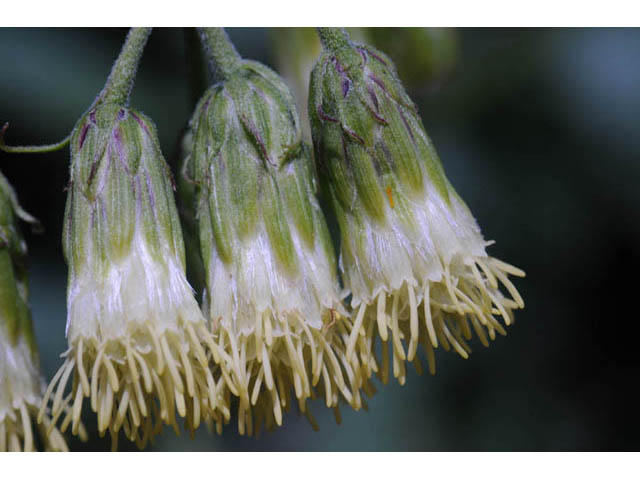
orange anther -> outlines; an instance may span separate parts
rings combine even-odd
[[[388,197],[389,203],[391,208],[394,208],[394,202],[392,194],[392,190],[390,186],[387,186],[386,191]]]

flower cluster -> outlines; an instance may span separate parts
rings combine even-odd
[[[24,266],[25,247],[15,224],[16,215],[26,219],[5,179],[0,176],[0,448],[33,449],[31,419],[37,406],[46,449],[66,449],[61,431],[82,435],[81,413],[86,399],[97,417],[98,434],[110,433],[114,449],[121,433],[142,448],[166,426],[193,431],[203,422],[220,432],[234,414],[241,435],[283,424],[283,412],[294,406],[314,423],[307,400],[319,398],[339,416],[341,402],[359,411],[374,392],[374,373],[386,384],[391,374],[403,385],[408,361],[421,370],[417,347],[423,346],[431,373],[435,373],[435,349],[440,346],[467,359],[473,334],[486,346],[514,320],[513,311],[525,305],[508,275],[525,276],[521,270],[486,254],[486,242],[472,214],[448,181],[432,143],[388,56],[368,46],[353,43],[342,29],[319,28],[323,50],[311,73],[308,108],[313,146],[306,145],[294,97],[280,76],[263,65],[240,57],[222,29],[199,29],[214,79],[198,102],[184,137],[179,187],[184,234],[174,196],[174,178],[162,155],[153,121],[128,105],[135,74],[150,29],[132,29],[104,89],[76,125],[70,137],[71,166],[63,236],[64,255],[69,268],[66,334],[69,346],[62,364],[43,395],[27,302]],[[186,257],[203,289],[201,306],[186,276]],[[8,147],[0,145],[6,151],[27,151],[28,147]],[[333,239],[328,219],[336,220]]]

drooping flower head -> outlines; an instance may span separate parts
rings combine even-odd
[[[438,156],[424,129],[416,108],[406,93],[389,57],[369,46],[353,44],[342,30],[319,29],[325,48],[311,76],[309,107],[317,165],[323,188],[330,200],[341,230],[341,269],[345,286],[351,293],[351,302],[356,320],[347,355],[353,356],[357,345],[361,356],[373,355],[373,351],[360,351],[359,346],[369,346],[371,342],[356,342],[363,333],[368,339],[373,323],[381,340],[392,342],[394,376],[403,384],[405,377],[405,360],[416,360],[417,345],[424,345],[432,372],[434,367],[433,348],[441,344],[448,350],[451,346],[465,359],[470,350],[466,342],[474,331],[483,344],[504,330],[498,318],[508,325],[513,321],[512,309],[524,307],[522,299],[506,274],[522,276],[522,271],[487,255],[486,248],[491,242],[485,241],[472,214],[446,178]],[[388,349],[384,347],[381,371],[384,381],[388,373]],[[500,283],[513,298],[508,298],[501,292]]]
[[[342,308],[334,255],[325,220],[316,198],[315,174],[308,149],[303,143],[293,99],[286,85],[273,71],[256,62],[242,60],[237,56],[224,73],[223,80],[211,87],[202,98],[192,118],[193,148],[185,170],[196,187],[196,208],[201,249],[206,275],[206,308],[225,357],[221,361],[221,372],[233,394],[239,397],[239,431],[249,431],[263,423],[269,426],[282,423],[282,408],[288,408],[296,399],[302,411],[306,411],[305,400],[321,394],[329,407],[336,407],[341,395],[355,408],[361,407],[360,387],[366,388],[362,366],[357,358],[347,362],[345,355],[345,333],[350,322]]]
[[[52,407],[55,416],[67,403],[72,406],[70,420],[75,432],[84,398],[89,398],[92,410],[97,413],[98,431],[102,434],[108,429],[114,439],[122,428],[128,438],[142,446],[164,423],[176,427],[176,414],[187,419],[187,427],[196,428],[204,415],[218,415],[219,393],[210,370],[207,350],[213,343],[204,319],[185,276],[184,249],[172,188],[171,174],[162,156],[153,122],[142,114],[117,104],[102,104],[89,111],[78,123],[71,137],[71,177],[65,215],[63,243],[65,257],[69,268],[67,334],[69,349],[64,355],[65,361],[49,386],[47,397],[56,389]],[[71,378],[71,392],[65,397],[65,388]]]
[[[28,291],[26,265],[27,250],[18,225],[18,219],[33,223],[34,219],[19,207],[15,193],[4,176],[0,172],[0,451],[35,451],[39,441],[46,450],[67,451],[66,442],[47,414],[38,429],[34,429],[37,412],[41,405],[44,383],[39,368],[39,360],[28,302]]]

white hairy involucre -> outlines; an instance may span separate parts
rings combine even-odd
[[[465,359],[471,350],[467,343],[473,330],[484,345],[488,346],[487,336],[493,340],[496,332],[506,334],[496,317],[500,317],[507,326],[513,322],[512,309],[524,308],[524,301],[506,275],[525,276],[523,271],[487,255],[486,248],[494,242],[485,241],[475,220],[468,208],[448,184],[450,203],[444,200],[436,189],[425,180],[424,197],[408,198],[412,217],[410,226],[394,210],[391,192],[384,222],[365,221],[357,223],[349,216],[350,230],[342,235],[343,242],[350,242],[352,251],[361,253],[348,263],[342,256],[339,264],[344,273],[345,287],[353,293],[351,303],[354,313],[354,330],[350,337],[347,356],[369,356],[372,363],[377,361],[370,340],[356,344],[357,335],[375,335],[375,330],[365,334],[366,324],[375,323],[378,335],[384,342],[392,342],[393,374],[403,384],[406,378],[404,360],[414,361],[418,371],[423,370],[415,353],[419,344],[424,346],[431,373],[435,373],[434,348],[441,344],[446,351],[452,348]],[[388,380],[389,361],[387,347],[383,345],[382,367],[378,372],[384,383]],[[513,298],[506,298],[499,288],[501,282]],[[355,245],[355,235],[361,236],[359,247]],[[366,266],[360,262],[359,258],[366,258]],[[364,254],[361,239],[365,239]]]
[[[98,415],[98,429],[101,433],[109,429],[116,449],[118,432],[123,429],[127,437],[142,447],[160,430],[163,423],[178,429],[175,414],[187,418],[187,429],[196,429],[202,420],[221,422],[220,411],[228,413],[209,368],[206,346],[216,349],[178,259],[168,253],[162,263],[150,255],[140,234],[133,237],[130,253],[99,276],[89,270],[77,272],[69,285],[67,330],[69,345],[65,363],[49,386],[46,397],[52,394],[54,386],[58,385],[53,404],[53,413],[57,417],[66,406],[73,406],[62,424],[63,432],[72,422],[74,434],[78,428],[83,397],[91,398],[91,407]],[[62,394],[73,368],[76,376],[71,394],[63,399]]]
[[[98,415],[98,431],[110,431],[116,449],[118,432],[123,429],[127,437],[142,447],[160,430],[163,423],[178,429],[175,414],[187,418],[186,428],[193,430],[203,421],[222,421],[220,411],[228,418],[229,413],[211,373],[205,348],[216,349],[180,262],[168,251],[161,262],[151,255],[139,231],[134,236],[129,254],[98,276],[88,268],[79,272],[71,279],[68,291],[68,309],[67,332],[69,344],[65,363],[51,383],[47,393],[48,398],[57,382],[58,386],[53,405],[53,414],[58,416],[62,408],[72,404],[72,409],[62,425],[63,432],[72,421],[74,434],[79,424],[82,401],[85,396],[91,398],[91,407]],[[74,367],[77,378],[70,394],[63,399],[62,392]]]
[[[426,280],[433,282],[442,282],[447,266],[476,257],[481,258],[486,257],[485,247],[491,243],[484,240],[476,222],[466,206],[454,195],[450,195],[450,207],[431,185],[426,185],[424,198],[408,198],[414,225],[409,226],[400,219],[391,204],[386,205],[386,222],[362,222],[349,228],[347,234],[342,237],[344,242],[354,243],[356,234],[365,239],[367,264],[364,268],[355,256],[355,262],[346,264],[341,256],[340,266],[344,274],[346,288],[352,293],[352,305],[355,309],[362,303],[371,303],[381,291],[391,292],[400,289],[406,281],[413,286],[422,286]],[[360,251],[360,247],[353,245],[352,251]],[[423,298],[420,291],[418,299]]]
[[[183,323],[202,324],[204,320],[184,273],[182,266],[168,251],[162,263],[151,256],[139,231],[132,241],[130,254],[113,265],[102,275],[97,275],[89,268],[79,272],[71,279],[68,294],[67,336],[70,344],[77,343],[81,337],[86,342],[100,343],[111,341],[120,341],[151,324],[159,335],[167,331],[179,333]],[[87,265],[93,264],[88,260]]]
[[[269,242],[263,222],[253,236],[242,241],[237,247],[236,260],[227,266],[214,252],[208,270],[208,293],[206,308],[218,334],[219,346],[228,353],[220,366],[222,375],[240,400],[238,420],[239,431],[250,435],[258,432],[262,424],[269,428],[282,424],[282,410],[290,408],[293,400],[314,425],[314,421],[306,405],[306,400],[317,395],[324,398],[327,407],[337,409],[340,395],[356,410],[364,405],[360,390],[371,396],[374,388],[368,382],[367,366],[355,357],[348,362],[345,356],[347,336],[352,324],[342,304],[336,277],[318,234],[313,249],[306,247],[291,221],[290,228],[299,268],[295,275],[283,271]]]
[[[296,315],[303,319],[310,328],[318,329],[322,328],[323,318],[330,309],[342,310],[337,282],[321,243],[316,241],[314,250],[308,250],[302,245],[293,225],[290,226],[296,254],[299,259],[299,272],[294,276],[282,271],[269,242],[264,226],[261,224],[255,235],[243,242],[237,250],[238,258],[228,265],[222,262],[217,255],[213,255],[209,269],[209,308],[211,320],[219,322],[237,334],[248,336],[253,334],[256,328],[255,317],[266,315]],[[273,331],[273,336],[283,336],[280,327],[276,325]],[[300,327],[292,326],[298,334]]]

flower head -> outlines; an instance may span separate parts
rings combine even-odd
[[[0,451],[33,451],[38,443],[38,438],[34,434],[35,417],[42,401],[44,382],[40,374],[38,354],[28,302],[28,291],[26,269],[26,245],[20,233],[18,225],[18,218],[33,223],[34,219],[20,208],[17,202],[16,195],[4,176],[0,172]],[[66,444],[58,429],[53,426],[50,418],[47,414],[39,430],[39,439],[46,450],[67,450]]]
[[[405,378],[405,360],[414,361],[418,344],[424,345],[432,372],[434,368],[433,348],[441,344],[448,351],[451,347],[466,359],[470,350],[466,342],[474,331],[484,345],[496,332],[504,333],[499,317],[508,325],[513,321],[512,309],[524,307],[522,299],[506,274],[524,276],[522,271],[487,255],[485,248],[492,242],[485,241],[472,214],[446,178],[437,154],[425,131],[415,106],[406,93],[389,58],[371,47],[353,44],[341,30],[325,29],[321,33],[326,49],[315,66],[311,77],[309,106],[316,159],[323,189],[330,199],[341,230],[341,270],[356,318],[347,356],[354,356],[356,347],[372,345],[372,341],[360,342],[359,331],[369,336],[375,323],[380,339],[393,343],[393,374],[403,383]],[[384,347],[381,374],[386,382],[389,363],[388,354]],[[499,288],[500,282],[513,298],[506,297]],[[373,355],[373,350],[360,351],[360,356]]]
[[[172,189],[171,175],[161,153],[154,125],[149,118],[128,108],[113,104],[102,104],[90,110],[77,124],[71,139],[71,179],[66,208],[63,241],[65,257],[69,267],[67,334],[69,349],[64,355],[65,362],[49,385],[47,397],[56,389],[52,407],[55,416],[65,405],[72,405],[71,423],[74,432],[78,426],[83,398],[89,398],[92,410],[97,413],[98,431],[102,434],[108,429],[115,441],[121,428],[128,438],[143,446],[164,423],[177,428],[175,414],[186,418],[188,428],[196,428],[203,417],[218,417],[219,393],[209,367],[207,349],[215,346],[184,273],[184,247]],[[73,373],[71,392],[64,397],[65,387]]]
[[[305,411],[305,400],[316,395],[323,395],[328,406],[335,408],[341,395],[356,409],[362,405],[359,388],[367,388],[363,366],[358,359],[346,360],[346,331],[350,324],[342,307],[334,255],[325,220],[316,198],[315,174],[308,147],[303,144],[293,98],[282,80],[271,70],[255,62],[241,61],[236,69],[205,93],[191,120],[194,141],[186,171],[196,186],[196,207],[201,248],[206,275],[206,307],[224,355],[219,368],[233,394],[239,396],[239,431],[249,431],[263,423],[269,426],[282,423],[282,409],[297,400],[301,410]]]

